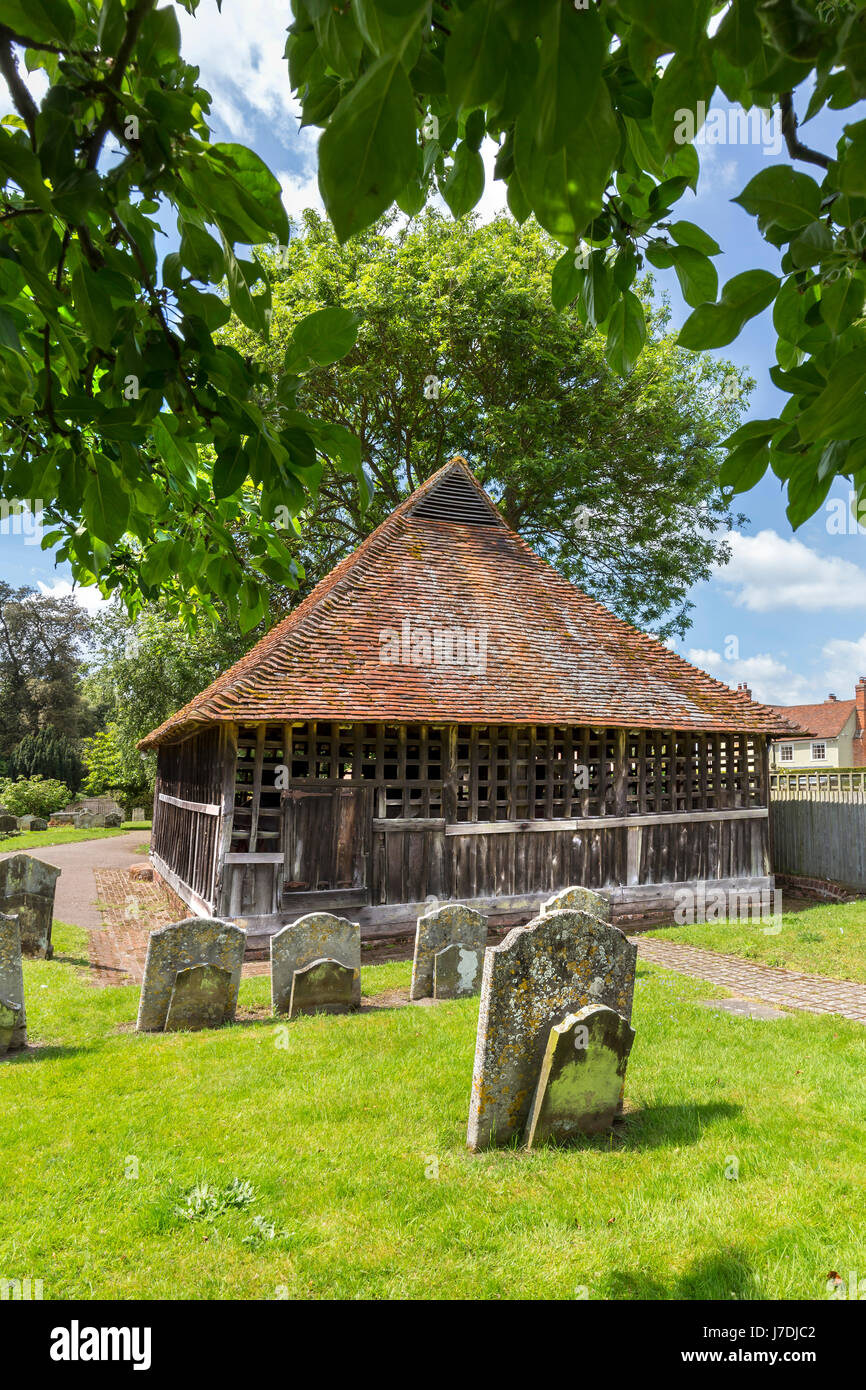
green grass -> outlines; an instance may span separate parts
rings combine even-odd
[[[651,936],[709,949],[771,966],[866,983],[866,900],[847,904],[826,904],[795,913],[781,914],[781,931],[772,931],[774,923],[726,922],[652,930]]]
[[[148,830],[152,829],[152,820],[145,820],[143,821],[126,821],[122,822],[121,829],[125,831],[136,830]]]
[[[55,960],[24,965],[32,1052],[0,1065],[0,1277],[43,1278],[45,1298],[572,1298],[585,1288],[589,1298],[824,1298],[828,1270],[864,1269],[862,1202],[866,1028],[839,1018],[798,1013],[773,1024],[721,1015],[696,1006],[722,990],[640,964],[633,1012],[637,1034],[625,1087],[630,1110],[624,1139],[591,1139],[572,1150],[466,1152],[465,1137],[478,1008],[477,999],[278,1024],[268,1017],[201,1034],[136,1036],[137,988],[92,988],[85,979],[85,933],[57,925]],[[409,982],[409,963],[362,968],[367,996]],[[267,1005],[270,980],[260,975],[241,984],[242,1010]],[[199,1220],[179,1215],[195,1186]],[[738,1181],[725,1178],[734,1157],[740,1165]]]
[[[50,830],[34,832],[22,832],[12,836],[0,837],[0,851],[29,849],[116,836],[124,832],[124,828],[102,828],[78,829],[71,827],[58,827]],[[137,824],[135,828],[148,828]]]

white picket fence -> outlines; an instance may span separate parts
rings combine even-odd
[[[862,790],[841,790],[829,788],[786,788],[772,792],[770,809],[774,872],[829,879],[842,883],[866,887],[866,793]]]

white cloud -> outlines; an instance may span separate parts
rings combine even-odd
[[[292,95],[284,52],[287,28],[291,18],[288,5],[282,0],[243,0],[243,4],[224,5],[220,14],[213,0],[205,0],[195,16],[188,15],[180,6],[176,7],[182,35],[181,51],[185,60],[200,67],[202,85],[214,98],[212,110],[238,139],[250,141],[250,114],[272,124],[272,134],[278,142],[297,133],[298,104]]]
[[[822,654],[827,663],[826,675],[828,689],[834,692],[840,700],[853,698],[853,688],[860,676],[866,675],[866,633],[857,640],[832,639],[824,645]]]
[[[765,530],[752,537],[734,531],[730,536],[731,558],[728,564],[718,567],[713,576],[730,592],[734,606],[761,613],[794,609],[807,612],[818,612],[828,609],[862,609],[866,578],[866,572],[851,561],[819,554],[797,539],[785,539],[772,530]]]
[[[72,596],[76,602],[92,616],[101,612],[110,606],[111,600],[106,600],[95,586],[88,587],[74,586],[68,580],[55,580],[50,585],[39,579],[38,584],[41,593],[47,596],[62,598]]]
[[[324,207],[319,190],[316,172],[296,174],[288,172],[279,172],[278,177],[282,192],[282,201],[288,215],[298,223],[301,214],[305,209],[313,209],[324,215]]]
[[[771,704],[799,704],[823,699],[823,680],[819,687],[815,681],[792,671],[782,662],[766,652],[747,658],[732,660],[711,649],[690,649],[685,656],[688,661],[735,689],[740,682],[745,682],[757,702]]]

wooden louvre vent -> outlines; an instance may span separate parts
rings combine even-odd
[[[482,493],[475,488],[463,472],[454,471],[444,477],[440,483],[428,491],[410,512],[413,518],[473,525],[501,526],[502,522],[493,510]]]

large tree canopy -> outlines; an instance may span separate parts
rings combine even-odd
[[[866,95],[866,3],[861,0],[483,0],[359,0],[337,7],[328,0],[291,0],[295,17],[287,47],[291,80],[302,101],[305,122],[324,128],[319,147],[319,183],[339,238],[355,235],[395,202],[412,213],[437,189],[457,216],[474,208],[482,194],[486,175],[479,149],[486,135],[500,146],[494,175],[507,183],[509,207],[520,222],[531,214],[565,249],[553,274],[553,296],[559,304],[575,300],[585,321],[603,329],[611,358],[627,373],[645,335],[645,308],[632,286],[642,263],[674,267],[691,313],[679,337],[685,348],[717,348],[732,342],[748,319],[772,304],[778,340],[772,379],[790,398],[778,419],[749,423],[733,435],[723,479],[738,491],[753,486],[770,465],[788,489],[790,521],[797,526],[821,505],[836,474],[848,475],[866,493],[866,120],[847,124],[835,150],[810,150],[798,135],[795,94],[807,121],[826,107],[844,112]],[[780,275],[758,268],[733,277],[718,294],[717,245],[704,231],[674,216],[674,207],[700,176],[694,140],[717,89],[743,111],[775,107],[791,163],[767,166],[742,190],[738,199],[780,258]]]
[[[726,555],[728,508],[717,486],[721,442],[739,420],[747,385],[730,365],[680,351],[668,331],[666,310],[653,307],[648,285],[635,285],[647,321],[647,344],[632,374],[623,380],[609,365],[602,336],[584,326],[574,305],[559,312],[550,302],[550,272],[559,251],[535,223],[456,221],[430,211],[402,230],[387,221],[340,246],[329,224],[312,213],[275,274],[270,342],[262,346],[246,328],[232,324],[220,336],[275,374],[296,323],[315,305],[342,304],[361,320],[357,344],[339,364],[309,373],[298,391],[298,405],[309,414],[338,422],[359,437],[362,462],[377,490],[365,508],[350,478],[333,473],[324,478],[290,547],[303,566],[307,590],[372,530],[397,504],[456,451],[466,455],[514,528],[564,573],[631,620],[665,636],[688,627],[686,591]],[[273,404],[263,397],[260,404],[267,420]]]
[[[21,740],[44,729],[76,739],[89,730],[89,714],[81,693],[82,662],[91,640],[90,619],[72,597],[40,594],[27,585],[16,589],[0,579],[0,757],[7,757]]]
[[[551,275],[553,304],[570,305],[606,336],[608,361],[628,376],[646,339],[646,306],[634,287],[643,262],[675,268],[691,313],[679,341],[692,349],[726,346],[753,315],[772,304],[778,341],[773,379],[790,397],[780,417],[736,430],[723,477],[730,487],[751,487],[770,465],[787,484],[793,525],[813,514],[839,473],[866,494],[866,284],[866,121],[848,123],[835,150],[815,151],[801,141],[795,116],[847,110],[866,95],[866,0],[454,0],[293,0],[287,64],[307,123],[322,127],[319,183],[341,241],[369,226],[394,202],[411,215],[438,189],[456,217],[473,209],[484,188],[481,142],[490,136],[499,146],[496,168],[518,221],[533,216],[564,249]],[[232,313],[266,340],[271,312],[271,278],[256,246],[286,242],[288,227],[277,180],[254,152],[209,139],[209,97],[180,55],[176,12],[151,0],[0,0],[0,70],[15,110],[0,125],[0,499],[42,498],[51,527],[46,537],[80,581],[123,593],[133,608],[162,594],[180,609],[223,604],[250,629],[262,618],[267,583],[294,581],[289,555],[271,520],[279,505],[299,512],[329,463],[361,478],[358,443],[344,428],[298,410],[298,391],[309,368],[335,361],[353,346],[356,321],[341,304],[318,310],[297,324],[277,379],[214,336]],[[694,138],[717,87],[739,108],[777,108],[792,163],[764,168],[739,197],[780,259],[778,275],[762,269],[736,275],[719,293],[712,237],[671,211],[700,175]],[[176,223],[179,247],[159,261],[156,236],[167,217]],[[24,71],[48,79],[46,96],[35,100]],[[280,405],[265,421],[258,403],[262,393]]]

